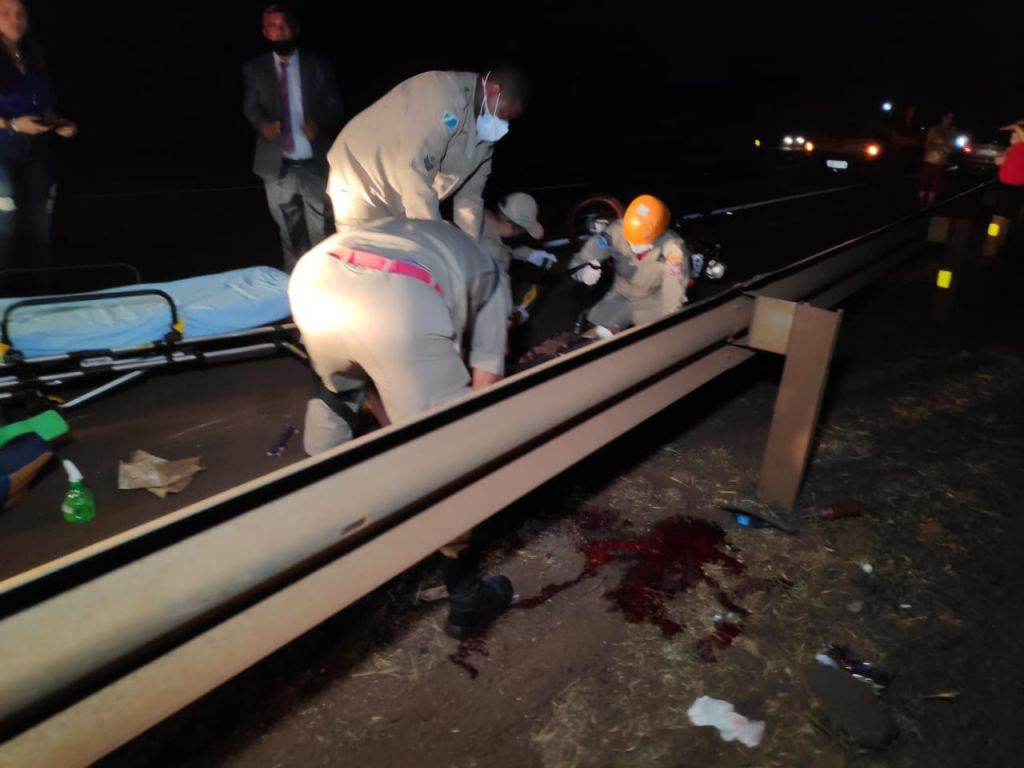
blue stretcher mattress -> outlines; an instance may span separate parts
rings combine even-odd
[[[156,296],[142,296],[18,308],[10,317],[8,331],[12,345],[28,358],[62,354],[77,351],[128,348],[160,340],[170,329],[170,308],[165,300]],[[160,289],[173,298],[187,338],[236,332],[284,320],[291,314],[287,295],[288,274],[270,267],[253,267],[170,282],[125,286],[104,291],[110,293],[143,289]],[[0,316],[19,299],[0,299]]]

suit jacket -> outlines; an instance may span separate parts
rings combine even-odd
[[[269,52],[246,61],[243,67],[244,83],[244,99],[243,110],[246,118],[257,132],[256,148],[252,170],[265,181],[276,180],[280,175],[283,155],[281,138],[266,140],[260,131],[261,123],[280,121],[282,112],[279,81],[273,54]],[[341,126],[343,115],[342,105],[336,83],[333,66],[326,60],[301,50],[299,58],[304,120],[315,122],[320,129],[311,143],[315,160],[321,173],[326,177],[327,171],[326,154]]]

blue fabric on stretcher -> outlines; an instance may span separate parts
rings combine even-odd
[[[10,316],[8,331],[12,345],[29,358],[87,350],[130,348],[162,339],[171,328],[170,306],[162,297],[141,296],[17,308]],[[107,293],[158,288],[171,296],[184,323],[185,338],[236,332],[280,321],[291,315],[287,294],[288,275],[272,267],[253,267],[170,282],[124,286],[103,292]],[[20,299],[0,299],[0,316],[13,303]]]

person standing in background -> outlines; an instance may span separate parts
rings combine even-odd
[[[919,200],[922,206],[932,206],[942,186],[945,165],[953,147],[955,135],[955,129],[953,125],[954,113],[951,111],[944,113],[939,123],[929,128],[924,141],[924,154],[919,183]]]
[[[253,172],[263,180],[270,212],[280,231],[284,270],[290,272],[299,257],[333,231],[333,217],[329,210],[326,189],[327,170],[326,153],[342,122],[343,112],[332,65],[324,59],[298,49],[299,26],[292,11],[284,3],[272,3],[264,7],[262,18],[264,36],[272,51],[249,60],[244,65],[244,114],[257,133]]]
[[[27,13],[21,0],[0,0],[0,295],[11,295],[14,288],[12,270],[26,267],[40,272],[37,285],[43,292],[50,286],[45,270],[51,266],[51,223],[55,192],[55,168],[52,134],[68,139],[77,133],[77,125],[59,118],[53,106],[52,91],[40,48],[29,31]]]
[[[1003,126],[999,130],[1009,131],[1009,147],[995,158],[995,162],[999,169],[996,190],[996,205],[988,228],[983,250],[983,256],[994,256],[999,254],[1008,235],[1011,227],[1018,227],[1024,215],[1024,120],[1020,120]]]

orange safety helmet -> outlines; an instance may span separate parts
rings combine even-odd
[[[667,206],[660,199],[648,194],[644,194],[633,200],[628,207],[623,218],[623,236],[629,244],[639,246],[653,244],[668,228],[671,214]]]

